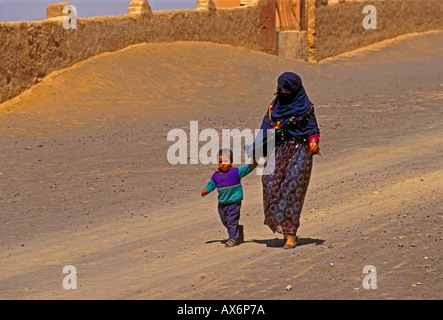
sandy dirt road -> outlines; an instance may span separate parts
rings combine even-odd
[[[224,45],[200,43],[143,44],[93,58],[45,78],[42,82],[13,100],[0,105],[0,299],[415,299],[442,299],[442,191],[443,33],[435,32],[408,37],[382,48],[334,58],[315,64],[287,59]],[[277,76],[284,71],[296,71],[302,78],[310,99],[314,102],[321,131],[322,157],[316,157],[299,231],[299,247],[283,251],[281,237],[263,225],[261,177],[253,173],[243,180],[244,194],[241,222],[245,227],[245,243],[235,248],[224,248],[223,241],[227,236],[218,218],[215,193],[203,198],[199,194],[215,168],[211,165],[170,165],[166,156],[170,143],[166,138],[169,131],[177,127],[189,132],[190,121],[198,121],[199,129],[258,128],[264,113],[273,96]],[[373,264],[377,271],[377,289],[363,289],[363,267]],[[66,264],[77,268],[77,290],[65,290],[62,285]]]

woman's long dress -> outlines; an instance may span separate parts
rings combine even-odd
[[[264,222],[273,232],[277,232],[285,234],[296,235],[300,222],[300,216],[310,179],[312,167],[312,156],[309,150],[309,145],[306,138],[297,140],[286,140],[276,146],[273,152],[269,155],[262,179],[263,189],[263,200],[265,217]]]

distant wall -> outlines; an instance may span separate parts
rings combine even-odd
[[[276,0],[240,0],[242,6],[230,8],[216,8],[213,0],[196,0],[198,9],[152,12],[146,0],[132,0],[126,15],[78,19],[76,30],[62,28],[64,16],[59,12],[66,3],[48,6],[48,20],[42,21],[0,23],[0,103],[12,98],[38,82],[45,76],[54,71],[68,67],[78,62],[101,53],[115,51],[137,43],[184,41],[206,41],[231,45],[283,56],[312,61],[316,61],[403,34],[443,29],[443,0],[290,0],[300,2],[299,6],[303,22],[297,30],[288,30],[276,35]],[[366,30],[362,24],[364,18],[363,7],[369,4],[375,6],[377,13],[377,29]]]
[[[277,37],[277,54],[282,56],[311,61],[317,61],[378,42],[383,40],[410,33],[443,29],[443,0],[437,0],[297,0],[275,0],[292,2],[294,7],[298,8],[302,24],[291,29],[289,25],[279,29]],[[363,26],[363,20],[370,12],[364,13],[363,8],[368,5],[372,5],[376,10],[377,29],[370,29],[366,30]]]
[[[341,0],[332,2],[325,0],[309,0],[311,8],[308,7],[308,48],[308,60],[316,61],[380,41],[401,35],[416,32],[420,32],[443,29],[443,1],[439,0],[374,0],[370,1],[358,0]],[[363,26],[363,19],[367,14],[363,14],[363,8],[367,5],[373,5],[376,9],[377,29],[370,29],[366,30]]]
[[[261,0],[259,6],[247,6],[225,9],[215,9],[214,5],[192,10],[182,10],[151,12],[149,5],[147,11],[145,1],[133,1],[133,3],[144,2],[141,14],[133,14],[77,19],[77,29],[63,29],[63,18],[53,18],[43,21],[0,23],[0,103],[19,94],[53,71],[68,67],[78,62],[101,53],[118,50],[133,44],[146,42],[205,41],[232,45],[275,54],[275,35],[274,0]],[[137,13],[137,8],[130,8],[131,12]]]

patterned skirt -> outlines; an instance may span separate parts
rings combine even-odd
[[[300,224],[300,216],[310,179],[312,167],[312,156],[309,151],[309,145],[307,141],[292,141],[288,140],[277,146],[268,158],[267,162],[262,178],[264,211],[265,217],[264,222],[272,231],[291,235],[295,235]]]

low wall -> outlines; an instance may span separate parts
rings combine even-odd
[[[410,33],[443,29],[443,1],[439,0],[392,0],[354,1],[350,0],[340,1],[334,5],[324,0],[311,0],[311,4],[315,1],[315,17],[311,16],[313,12],[308,10],[308,19],[314,19],[308,32],[308,48],[308,59],[316,61],[378,42],[383,40]],[[363,20],[368,14],[363,13],[363,9],[367,4],[376,7],[376,15],[377,29],[364,29]]]
[[[443,29],[443,1],[439,0],[301,0],[275,0],[279,1],[299,1],[304,6],[299,6],[301,11],[300,16],[305,16],[306,21],[299,28],[280,30],[277,34],[277,51],[278,55],[302,60],[317,61],[378,42],[383,40],[410,33],[422,32]],[[373,12],[364,13],[363,9],[368,5],[375,7],[376,21],[376,29],[364,29],[363,20]]]
[[[43,77],[56,70],[68,67],[78,62],[101,53],[118,50],[133,44],[146,42],[207,41],[237,46],[273,54],[275,53],[275,35],[274,0],[261,0],[260,6],[247,6],[225,9],[212,8],[192,10],[179,10],[152,12],[136,15],[107,16],[81,19],[77,18],[77,29],[63,29],[63,18],[54,18],[43,21],[0,23],[0,103],[19,94],[39,81]]]
[[[275,0],[258,0],[258,6],[246,5],[240,7],[216,9],[213,0],[197,0],[197,10],[183,10],[151,12],[147,0],[132,0],[128,15],[124,15],[77,19],[77,29],[63,29],[63,18],[53,18],[43,21],[0,23],[0,103],[12,98],[38,82],[45,76],[54,71],[68,67],[78,62],[102,53],[118,50],[133,44],[155,42],[190,41],[206,41],[231,45],[309,61],[316,61],[380,41],[409,33],[443,29],[442,17],[443,13],[443,0],[302,0],[304,13],[306,20],[301,31],[280,32],[276,37]],[[364,14],[363,9],[367,4],[376,7],[377,29],[364,29],[363,24]]]

